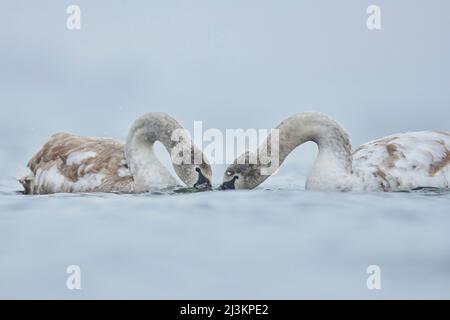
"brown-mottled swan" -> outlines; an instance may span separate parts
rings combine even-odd
[[[177,161],[171,156],[172,164],[177,175],[188,187],[195,187],[199,189],[209,188],[211,184],[211,168],[206,158],[198,148],[194,146],[186,130],[173,118],[163,113],[148,113],[136,120],[130,130],[125,145],[112,139],[81,137],[65,133],[55,134],[29,162],[28,167],[30,172],[19,180],[24,187],[24,193],[29,194],[104,192],[116,192],[137,193],[164,189],[174,187],[178,185],[177,181],[157,158],[153,149],[154,143],[158,141],[162,143],[169,153],[175,152],[181,154],[186,149],[188,161]]]
[[[449,188],[450,176],[450,131],[425,131],[396,134],[367,143],[353,151],[349,136],[342,126],[325,114],[313,112],[296,114],[286,119],[277,127],[279,136],[279,162],[280,166],[293,149],[306,142],[313,141],[318,145],[318,156],[306,182],[306,189],[322,191],[397,191],[410,190],[423,187]],[[270,163],[265,165],[258,159],[255,164],[250,164],[249,160],[256,153],[247,152],[240,156],[225,171],[222,189],[251,189],[256,187],[266,180],[270,175],[261,174],[261,169],[267,167]],[[270,154],[271,146],[271,135],[260,146],[256,154],[264,149],[266,154]]]

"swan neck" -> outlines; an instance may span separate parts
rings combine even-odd
[[[278,156],[279,154],[278,166],[280,166],[291,152],[299,146],[306,142],[313,141],[318,145],[319,152],[312,170],[308,178],[307,188],[316,184],[322,186],[339,184],[338,180],[342,178],[346,178],[352,173],[352,149],[350,139],[346,131],[335,121],[326,115],[319,113],[312,112],[310,113],[302,113],[292,116],[285,120],[277,128],[278,139],[272,139],[273,131],[268,137],[261,147],[269,154],[276,149],[272,144],[278,140]],[[260,182],[264,181],[268,176],[262,176]]]
[[[191,150],[192,147],[189,134],[176,120],[165,114],[161,113],[149,113],[136,120],[129,131],[125,147],[125,155],[130,170],[134,178],[137,188],[146,189],[156,184],[159,188],[165,188],[173,185],[177,185],[177,181],[157,158],[153,148],[155,142],[160,142],[170,154],[170,158],[175,171],[181,180],[188,185],[195,183],[195,179],[196,175],[195,171],[174,160],[173,153],[175,148],[179,148]]]
[[[279,136],[280,162],[283,162],[286,158],[294,149],[303,144],[310,141],[315,142],[318,146],[319,152],[319,156],[326,156],[339,163],[345,168],[351,169],[351,144],[349,136],[342,126],[325,114],[312,112],[298,114],[291,117],[282,122],[277,128],[279,131]]]
[[[143,146],[151,147],[156,142],[161,142],[169,153],[174,147],[177,142],[172,140],[172,135],[174,131],[178,129],[182,130],[183,128],[176,120],[164,114],[154,113],[150,113],[141,117],[135,121],[129,131],[126,145],[132,155],[137,150],[136,146],[140,148]]]

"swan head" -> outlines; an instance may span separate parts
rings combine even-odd
[[[195,169],[198,174],[198,177],[196,183],[192,186],[195,188],[199,190],[206,190],[211,189],[212,186],[211,181],[211,172],[209,172],[209,174],[207,177],[208,168],[204,167],[205,168],[196,167]],[[212,171],[210,169],[210,167],[208,171]]]
[[[227,169],[224,174],[223,182],[219,188],[223,190],[244,189],[253,189],[261,183],[261,176],[259,166],[255,164],[244,164],[232,163]]]
[[[212,171],[211,167],[209,163],[203,155],[202,162],[198,164],[194,163],[195,162],[190,163],[174,164],[175,171],[179,177],[188,187],[192,187],[199,190],[207,190],[211,189],[212,183],[211,185],[212,177]]]

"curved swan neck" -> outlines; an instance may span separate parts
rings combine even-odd
[[[296,148],[306,142],[313,141],[318,145],[319,153],[312,170],[308,178],[307,187],[313,187],[321,185],[331,185],[333,178],[337,184],[340,178],[348,176],[352,171],[352,149],[349,136],[345,130],[336,121],[324,114],[315,112],[298,113],[290,117],[285,120],[276,127],[278,130],[278,142],[279,166],[283,163],[287,156]],[[266,154],[272,157],[271,150],[277,150],[272,145],[272,134],[270,134],[260,148]],[[269,177],[262,175],[258,184],[262,182]]]
[[[349,136],[343,127],[338,124],[335,120],[324,114],[315,112],[298,113],[290,117],[283,121],[277,128],[279,131],[279,145],[280,165],[292,151],[303,143],[311,141],[315,142],[318,146],[319,150],[319,158],[321,154],[332,158],[346,170],[351,171],[352,158],[351,155],[351,142]],[[270,144],[270,137],[268,140]]]
[[[149,186],[162,188],[177,185],[177,181],[157,158],[154,153],[153,146],[157,141],[162,143],[171,156],[172,164],[177,174],[186,185],[191,186],[195,183],[197,174],[193,165],[175,163],[171,153],[175,147],[179,148],[180,144],[184,149],[192,150],[192,155],[197,150],[191,143],[190,137],[187,131],[174,119],[163,113],[149,113],[142,116],[133,123],[128,135],[125,147],[125,155],[131,172],[134,178],[136,188],[145,191]],[[176,130],[178,139],[173,139],[173,135]]]
[[[172,150],[176,143],[176,142],[172,140],[172,134],[175,130],[183,128],[176,120],[163,113],[147,113],[136,120],[133,124],[129,131],[126,144],[127,149],[132,153],[135,151],[133,147],[140,146],[144,144],[148,145],[152,145],[157,141],[161,142],[168,151]]]

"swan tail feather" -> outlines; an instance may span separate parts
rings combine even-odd
[[[34,181],[34,175],[32,174],[31,174],[18,178],[18,182],[22,185],[24,189],[23,192],[25,194],[32,194],[32,188]]]

